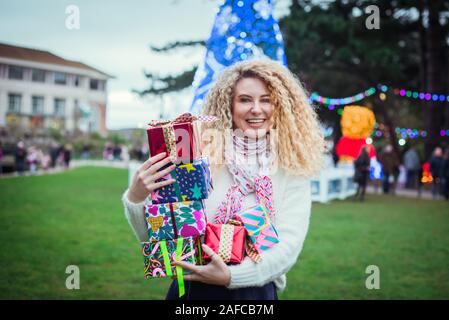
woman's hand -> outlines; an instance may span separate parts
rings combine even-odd
[[[163,159],[166,154],[165,151],[152,157],[145,161],[138,169],[134,175],[128,194],[128,198],[131,202],[138,203],[144,201],[152,191],[175,182],[175,179],[170,179],[159,182],[154,182],[170,173],[177,166],[172,165],[159,172],[157,170],[173,161],[169,156]]]
[[[181,261],[175,261],[173,265],[178,265],[184,269],[192,271],[192,274],[186,275],[184,277],[185,280],[194,281],[199,281],[204,283],[218,285],[227,286],[230,284],[231,276],[230,271],[228,267],[224,262],[219,255],[215,253],[212,249],[205,244],[202,244],[203,251],[211,258],[211,262],[204,266],[199,266],[188,263]]]

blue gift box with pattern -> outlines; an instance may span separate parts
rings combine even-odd
[[[193,163],[178,164],[172,172],[158,181],[161,181],[175,178],[176,182],[158,189],[151,193],[151,199],[153,204],[200,200],[208,198],[209,195],[213,187],[209,166],[209,162],[207,157],[203,157],[191,162]]]

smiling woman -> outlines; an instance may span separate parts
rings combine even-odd
[[[310,178],[320,167],[324,150],[324,142],[315,113],[309,104],[301,85],[288,69],[271,60],[254,60],[237,63],[225,70],[207,94],[203,114],[216,116],[221,120],[205,125],[203,129],[203,154],[211,158],[214,189],[205,203],[208,221],[225,225],[230,219],[241,220],[244,209],[253,206],[264,207],[271,221],[277,230],[278,240],[271,245],[264,244],[259,251],[261,260],[247,255],[240,264],[227,265],[220,256],[203,244],[203,250],[212,260],[205,266],[192,265],[181,261],[174,263],[191,272],[185,276],[186,295],[182,299],[277,299],[277,292],[286,287],[286,274],[295,263],[301,251],[308,230],[311,205]],[[145,241],[146,233],[143,205],[150,191],[159,187],[155,181],[173,168],[171,167],[154,174],[160,168],[167,165],[170,160],[161,160],[163,156],[155,156],[144,163],[137,173],[131,186],[123,195],[126,216],[140,241]],[[179,299],[177,282],[173,281],[167,294],[167,299]],[[273,142],[270,136],[277,137]],[[166,180],[167,184],[174,181]]]

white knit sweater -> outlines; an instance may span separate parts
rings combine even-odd
[[[228,289],[253,286],[262,286],[274,280],[276,287],[279,291],[284,290],[286,285],[286,274],[296,262],[301,251],[308,229],[311,210],[311,201],[310,180],[287,174],[285,170],[279,168],[275,174],[271,176],[273,182],[274,202],[276,211],[275,224],[280,242],[261,254],[262,262],[255,263],[247,256],[240,264],[229,266],[231,279]],[[213,179],[214,189],[205,203],[208,221],[213,221],[213,215],[214,211],[222,200],[233,180],[226,167],[224,167],[215,173]],[[125,209],[125,214],[137,238],[141,242],[148,241],[147,229],[143,209],[144,204],[147,200],[140,203],[133,203],[129,201],[126,190],[122,198]],[[243,209],[255,204],[255,196],[252,192],[244,199]]]

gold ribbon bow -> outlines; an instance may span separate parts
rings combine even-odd
[[[218,120],[218,118],[214,116],[205,115],[195,116],[190,113],[185,113],[172,120],[153,120],[148,123],[149,126],[154,127],[162,127],[165,142],[166,146],[169,156],[176,160],[177,160],[176,138],[174,130],[173,125],[179,123],[193,123],[194,121],[209,122],[213,122]]]
[[[248,257],[249,256],[255,263],[259,263],[262,259],[254,244],[251,240],[250,236],[246,233],[245,246],[245,251]],[[229,219],[227,224],[238,226],[244,226],[244,224],[239,220],[233,219]]]
[[[227,263],[231,260],[232,249],[233,243],[234,225],[228,224],[223,224],[221,227],[220,241],[219,245],[218,254],[223,260],[226,264]]]
[[[148,123],[148,125],[155,127],[160,126],[178,123],[193,122],[193,121],[210,122],[214,122],[218,120],[218,117],[209,115],[201,115],[197,116],[193,115],[192,114],[188,112],[181,115],[174,119],[170,120],[169,119],[153,120]]]

